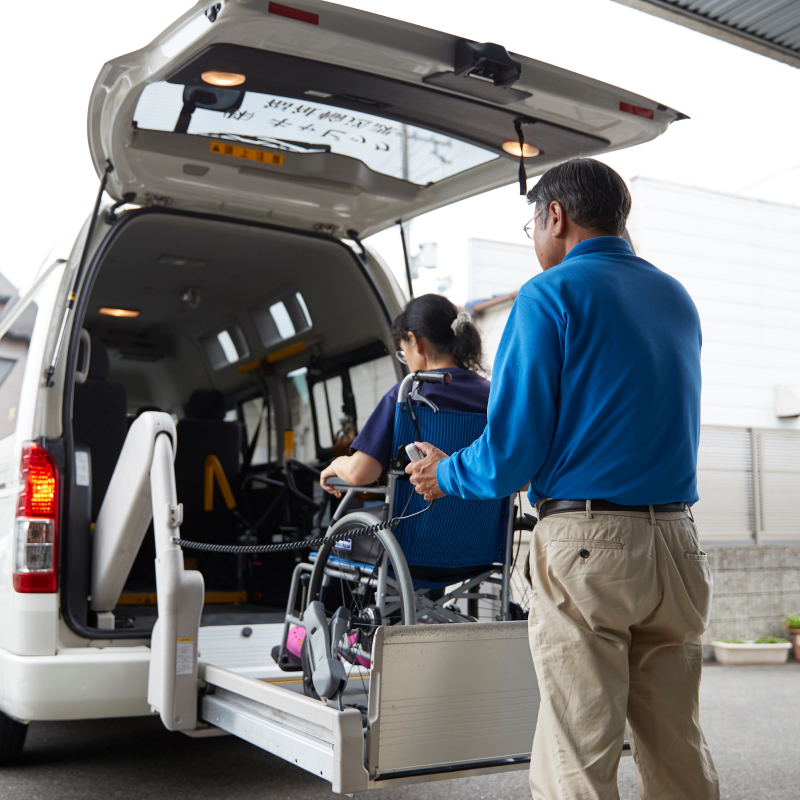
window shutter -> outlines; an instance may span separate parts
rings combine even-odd
[[[787,539],[800,539],[800,462],[800,431],[761,430],[756,432],[756,459],[758,466],[759,501],[761,537],[766,540]]]
[[[707,541],[716,539],[721,541],[752,540],[754,532],[753,462],[750,429],[741,428],[719,428],[702,426],[700,435],[697,474],[699,501],[692,509],[701,539]]]

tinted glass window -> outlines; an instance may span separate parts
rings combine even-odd
[[[402,124],[373,114],[352,112],[326,103],[327,97],[310,96],[302,100],[247,91],[240,105],[233,111],[218,111],[198,107],[193,111],[187,133],[221,139],[219,154],[226,155],[226,142],[232,156],[236,146],[239,157],[270,163],[265,157],[259,158],[256,148],[265,147],[274,150],[318,156],[327,153],[339,154],[360,160],[374,171],[419,185],[437,182],[497,158],[495,153],[448,136],[411,125]],[[149,84],[140,97],[134,116],[137,127],[150,130],[174,131],[184,104],[184,86],[163,82]],[[252,152],[247,155],[239,153],[242,144],[251,146]]]
[[[262,343],[266,347],[271,347],[304,332],[308,331],[313,325],[304,299],[300,292],[290,291],[282,293],[251,308],[249,313],[255,325]]]

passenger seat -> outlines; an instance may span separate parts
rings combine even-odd
[[[76,383],[74,387],[73,420],[73,435],[75,442],[86,446],[90,449],[92,490],[91,499],[91,520],[96,519],[127,435],[127,397],[125,388],[120,384],[106,381],[109,371],[109,360],[107,351],[102,341],[92,333],[90,362],[87,377],[84,383]]]
[[[222,393],[214,389],[197,389],[184,406],[185,418],[179,421],[177,427],[178,440],[175,470],[178,498],[184,507],[184,519],[188,521],[233,518],[226,504],[217,480],[214,481],[213,511],[204,511],[205,464],[208,456],[213,455],[217,457],[236,501],[239,502],[239,461],[241,449],[241,434],[239,422],[224,422],[225,404]]]

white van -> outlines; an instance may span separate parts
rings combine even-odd
[[[526,754],[463,757],[457,751],[435,764],[400,763],[389,722],[371,713],[365,733],[359,711],[336,709],[280,688],[270,650],[279,639],[297,552],[222,558],[202,551],[175,562],[178,654],[163,643],[151,653],[151,635],[168,599],[157,587],[154,532],[125,541],[126,524],[146,529],[153,515],[149,481],[156,479],[154,442],[169,442],[164,485],[171,516],[165,524],[185,539],[225,545],[294,542],[325,532],[317,471],[366,419],[384,392],[404,374],[391,354],[389,324],[406,299],[385,263],[361,240],[404,220],[490,189],[521,181],[573,156],[605,153],[653,139],[683,115],[641,96],[484,44],[317,0],[200,2],[143,49],[108,62],[101,71],[90,100],[88,132],[92,158],[102,184],[98,200],[70,253],[43,265],[28,291],[2,311],[0,337],[0,765],[20,754],[27,722],[144,715],[160,710],[169,727],[199,736],[228,729],[329,779],[337,792],[358,792],[386,779],[411,781],[520,767]],[[479,657],[481,642],[505,625],[505,658],[487,665],[491,674],[530,665],[523,622],[455,626],[436,641]],[[397,666],[392,653],[433,641],[421,625],[411,640],[385,627],[370,680],[382,669],[384,699],[431,674]],[[179,633],[186,607],[199,618],[198,642]],[[184,694],[185,719],[164,712],[168,691]],[[118,468],[124,448],[144,465],[141,475]],[[159,679],[181,677],[181,688],[152,689],[156,665]]]

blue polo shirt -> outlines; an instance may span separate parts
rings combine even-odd
[[[696,464],[700,422],[700,365],[701,331],[698,313],[684,286],[635,254],[622,238],[600,236],[575,245],[561,264],[537,275],[522,287],[510,313],[494,363],[486,430],[473,445],[438,463],[437,482],[445,493],[469,499],[488,499],[510,495],[530,481],[529,498],[533,504],[540,499],[603,499],[627,505],[697,502]]]
[[[452,375],[450,385],[421,383],[420,393],[436,404],[439,408],[486,414],[490,388],[490,382],[469,370],[456,368],[430,370],[436,372],[448,372]],[[394,429],[395,413],[400,384],[398,383],[384,395],[350,447],[351,452],[362,451],[379,461],[384,468],[388,467],[390,458],[394,455],[391,451]]]

